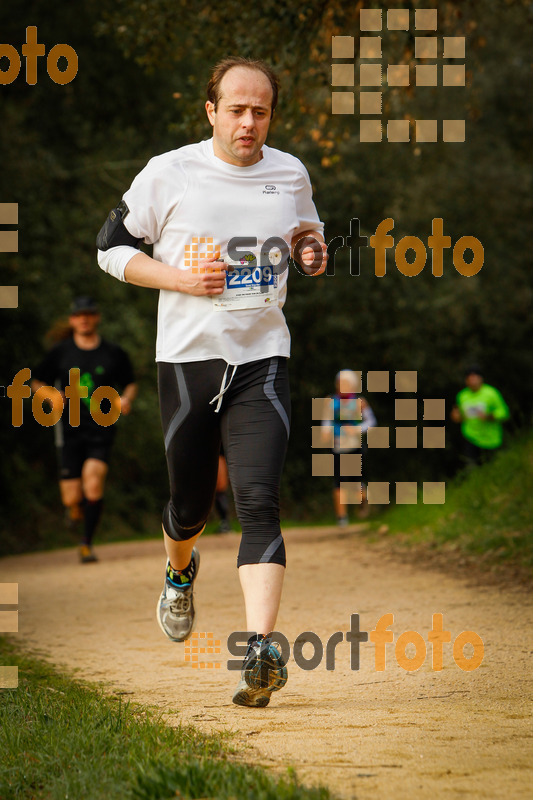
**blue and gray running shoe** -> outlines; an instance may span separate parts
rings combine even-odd
[[[288,672],[277,645],[267,638],[250,645],[244,660],[241,674],[241,678],[233,696],[233,703],[240,705],[254,707],[265,707],[269,703],[272,692],[277,691],[284,687],[287,681]]]

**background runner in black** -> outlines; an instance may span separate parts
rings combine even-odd
[[[80,400],[80,426],[70,426],[66,413],[56,425],[56,440],[60,470],[60,490],[68,524],[84,519],[84,528],[80,551],[80,560],[85,563],[97,560],[91,548],[92,539],[102,511],[104,487],[110,450],[115,434],[115,425],[101,426],[90,415],[90,400],[95,389],[105,385],[121,391],[121,413],[128,414],[137,391],[130,359],[122,348],[101,338],[98,333],[100,317],[96,303],[90,297],[79,297],[73,302],[69,319],[70,330],[66,339],[53,347],[32,373],[32,387],[35,391],[43,385],[55,386],[63,393],[69,382],[69,369],[74,368],[80,369],[80,385],[88,388],[87,397]],[[109,402],[103,399],[100,411],[108,413]]]

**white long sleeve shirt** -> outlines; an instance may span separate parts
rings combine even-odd
[[[134,180],[124,199],[130,211],[123,223],[133,236],[153,245],[153,258],[181,270],[191,268],[195,254],[208,257],[217,252],[227,261],[227,243],[234,237],[256,237],[258,246],[252,250],[258,253],[265,242],[273,237],[283,238],[289,249],[294,235],[305,230],[323,231],[314,205],[309,177],[304,165],[292,155],[263,145],[262,160],[248,167],[231,166],[214,155],[212,139],[181,148],[153,158]],[[252,282],[253,268],[250,275],[240,278],[240,291],[233,290],[238,277],[229,275],[224,295],[230,298],[226,306],[210,297],[198,297],[184,293],[162,290],[159,298],[156,360],[178,363],[218,358],[235,365],[277,355],[289,357],[290,353],[290,336],[282,310],[286,298],[287,268],[277,276],[277,286],[265,286],[263,296],[255,296],[253,307],[235,307],[234,297],[246,295],[247,288],[241,283]],[[103,270],[124,281],[125,266],[139,251],[132,247],[119,246],[98,253],[98,261]]]

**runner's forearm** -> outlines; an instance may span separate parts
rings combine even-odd
[[[124,271],[124,275],[126,282],[142,287],[175,291],[179,290],[179,272],[177,268],[171,266],[158,261],[154,259],[142,252],[138,252],[133,258],[129,260]]]
[[[135,383],[129,383],[124,389],[121,396],[126,399],[130,402],[130,405],[134,401],[138,393],[138,385]]]
[[[294,235],[291,242],[291,251],[293,252],[296,245],[301,239],[307,237],[316,239],[317,241],[321,243],[325,242],[324,238],[322,234],[318,232],[313,230],[306,231],[300,232]]]

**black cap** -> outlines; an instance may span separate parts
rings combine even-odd
[[[481,368],[478,364],[470,364],[464,371],[464,376],[466,377],[471,374],[474,374],[483,377],[483,372]]]
[[[99,309],[95,300],[89,296],[80,296],[73,299],[71,304],[70,311],[71,314],[79,314],[84,312],[89,313],[98,313]]]

